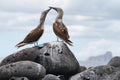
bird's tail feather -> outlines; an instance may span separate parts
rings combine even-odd
[[[15,46],[18,48],[23,46],[27,44],[25,43],[23,41],[19,43]]]
[[[67,43],[71,46],[73,46],[73,42],[69,40],[67,40],[66,43]]]

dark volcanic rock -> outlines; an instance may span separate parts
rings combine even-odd
[[[59,77],[51,74],[49,74],[45,76],[42,80],[61,80]]]
[[[109,66],[105,65],[103,66],[98,66],[94,68],[94,72],[98,75],[107,74],[112,74],[115,70],[116,69],[112,66]]]
[[[112,73],[115,73],[115,68],[111,66],[96,66],[98,67],[90,68],[86,70],[71,77],[70,80],[113,80],[113,76],[114,76],[116,75]]]
[[[18,77],[23,76],[28,78],[29,79],[34,80],[42,78],[45,76],[46,72],[45,68],[41,65],[37,63],[29,61],[20,61],[18,62],[12,63],[5,65],[1,66],[0,69],[0,80],[7,80],[12,77],[15,76],[13,77]]]
[[[88,69],[84,71],[73,76],[68,80],[94,80],[91,78],[95,78],[96,74],[95,76],[95,73],[91,67],[90,69]],[[97,79],[96,78],[96,80],[97,80]]]
[[[27,60],[39,63],[45,67],[48,74],[52,73],[50,74],[61,75],[71,75],[77,73],[79,70],[79,64],[77,60],[73,54],[69,49],[65,43],[61,42],[52,42],[48,43],[44,43],[43,46],[44,47],[39,47],[27,48],[22,50],[10,55],[4,59],[2,61],[0,65],[2,65],[0,66],[15,62],[21,61],[25,61]]]
[[[66,79],[67,78],[63,75],[58,75],[60,79],[61,80],[68,80],[68,78]]]
[[[38,54],[38,50],[39,52],[38,48],[34,47],[36,48],[27,48],[12,54],[8,56],[4,59],[1,61],[0,66],[14,62],[21,61],[29,60],[30,61],[34,61],[36,58]]]
[[[80,66],[79,70],[80,68],[79,72],[81,72],[87,69],[85,66]]]
[[[24,77],[12,77],[8,80],[30,80],[28,78]]]
[[[40,52],[38,53],[42,53],[37,57],[36,62],[37,62],[41,64],[46,68],[48,74],[49,73],[55,74],[57,75],[61,75],[59,74],[64,75],[69,75],[77,73],[79,69],[79,64],[72,52],[71,52],[65,43],[61,42],[53,42],[51,43],[46,43],[44,47],[38,51]]]
[[[112,80],[120,80],[120,71],[117,71],[115,75],[116,76],[112,76]]]
[[[103,65],[94,67],[91,67],[86,70],[75,75],[70,78],[69,80],[120,80],[120,57],[115,57],[111,59],[107,65]]]
[[[115,67],[119,67],[120,69],[120,57],[117,56],[117,57],[112,58],[108,63],[107,65],[114,66]]]

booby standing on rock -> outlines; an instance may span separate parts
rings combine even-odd
[[[44,31],[44,24],[47,13],[51,10],[50,9],[46,9],[48,10],[43,11],[40,18],[40,24],[26,36],[23,41],[22,41],[15,46],[18,47],[18,48],[23,46],[27,44],[35,43],[36,41],[38,47],[38,43],[37,42],[42,35]]]
[[[54,32],[57,36],[63,40],[71,46],[72,46],[72,41],[69,40],[69,36],[67,27],[66,27],[62,21],[63,14],[63,10],[60,8],[54,7],[50,7],[50,9],[52,9],[56,10],[58,14],[54,23],[53,24],[53,28]]]

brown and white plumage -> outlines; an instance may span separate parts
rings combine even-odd
[[[24,45],[33,43],[37,42],[42,35],[44,31],[44,24],[47,13],[51,10],[49,9],[44,11],[43,11],[40,18],[40,24],[27,35],[24,39],[24,40],[17,44],[16,47],[19,47],[17,48],[24,46]]]
[[[54,32],[57,36],[63,40],[71,46],[72,46],[72,41],[69,40],[69,36],[67,27],[66,27],[62,21],[63,14],[63,10],[61,8],[51,7],[50,6],[50,10],[51,8],[55,10],[56,10],[58,14],[54,23],[53,24],[53,28]]]

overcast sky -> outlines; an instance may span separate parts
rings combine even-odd
[[[18,42],[22,41],[27,34],[38,25],[40,17],[42,11],[48,9],[48,6],[52,6],[61,7],[64,11],[63,21],[66,26],[68,29],[70,36],[70,40],[74,42],[74,47],[70,47],[70,48],[77,58],[77,59],[81,60],[85,60],[86,59],[90,56],[94,56],[98,55],[103,54],[107,51],[112,51],[114,56],[120,56],[120,35],[119,37],[120,31],[120,0],[48,0],[0,0],[0,37],[1,35],[0,42],[0,57],[5,57],[19,50],[23,49],[27,47],[31,47],[34,45],[28,45],[23,47],[19,49],[15,48],[15,46]],[[47,42],[56,41],[56,37],[52,29],[52,25],[54,21],[57,14],[54,10],[51,10],[47,16],[45,24],[45,30],[44,34],[39,41],[40,44]]]

